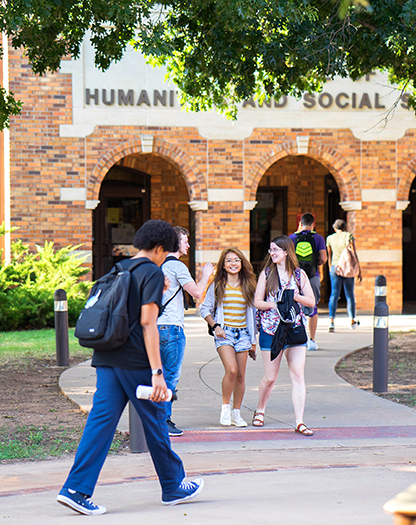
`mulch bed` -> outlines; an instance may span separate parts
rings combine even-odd
[[[416,407],[416,332],[407,332],[409,333],[391,334],[389,343],[388,366],[388,392],[385,393],[375,394],[386,399],[411,407]],[[367,347],[351,354],[339,361],[335,369],[340,377],[357,387],[368,391],[372,391],[373,385],[373,347]]]
[[[81,437],[86,422],[87,414],[62,394],[59,388],[59,377],[64,368],[55,366],[56,360],[51,358],[41,359],[24,358],[19,360],[13,359],[0,366],[0,438],[3,443],[11,441],[21,442],[21,449],[34,450],[33,440],[37,446],[34,459],[43,459],[48,457],[48,450],[58,455],[73,454]],[[125,450],[128,445],[128,437],[119,434],[117,448],[121,451]],[[71,357],[69,366],[74,366],[85,359],[84,357]]]

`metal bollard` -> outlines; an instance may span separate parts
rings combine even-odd
[[[69,366],[69,350],[68,327],[68,311],[67,296],[65,290],[59,289],[54,292],[54,308],[55,324],[56,346],[56,365],[65,367]]]
[[[133,404],[129,400],[129,447],[131,453],[137,453],[148,452],[148,448],[146,438],[144,432],[143,425],[140,417],[135,409]]]
[[[379,302],[387,303],[387,281],[385,276],[383,275],[378,275],[375,279],[375,305]]]
[[[375,305],[374,314],[374,325],[373,346],[373,392],[388,392],[388,342],[389,332],[388,328],[389,324],[389,312],[388,305],[383,302],[379,302]]]

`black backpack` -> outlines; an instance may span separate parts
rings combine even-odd
[[[296,239],[294,242],[295,250],[299,263],[300,268],[304,270],[308,277],[311,278],[316,274],[318,264],[318,255],[313,231],[302,231],[304,232],[295,233]]]
[[[75,335],[78,339],[81,346],[101,351],[112,351],[121,348],[126,342],[138,319],[129,327],[128,301],[131,278],[131,272],[140,265],[150,261],[147,259],[136,259],[127,270],[120,262],[113,267],[111,271],[96,281],[92,288],[88,299],[78,318],[75,329]]]

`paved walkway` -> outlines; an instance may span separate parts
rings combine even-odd
[[[107,459],[93,501],[106,505],[109,513],[98,518],[103,523],[136,524],[138,519],[157,525],[162,523],[217,524],[275,523],[342,524],[392,524],[392,517],[383,513],[382,504],[416,480],[415,461],[416,411],[355,388],[342,380],[333,372],[336,362],[350,352],[372,343],[372,316],[361,317],[361,326],[355,331],[348,330],[348,320],[344,317],[337,318],[335,334],[328,334],[326,319],[320,318],[317,341],[321,349],[307,354],[307,406],[304,421],[315,430],[315,437],[308,438],[295,434],[290,383],[285,363],[267,407],[266,424],[263,429],[228,429],[218,425],[221,404],[220,387],[223,369],[214,349],[212,338],[207,335],[205,322],[197,316],[186,316],[187,349],[178,400],[174,406],[173,420],[186,431],[182,437],[172,439],[173,446],[183,459],[188,475],[204,475],[206,486],[200,497],[187,505],[165,508],[160,505],[160,493],[149,454],[128,454]],[[21,463],[0,466],[0,522],[24,524],[39,523],[72,523],[80,517],[55,502],[55,497],[72,463],[72,458],[37,463]],[[61,377],[60,386],[70,398],[88,410],[94,390],[94,370],[86,363],[67,370]],[[247,386],[242,414],[249,422],[257,401],[258,385],[263,373],[262,359],[259,354],[256,362],[249,360],[247,368]],[[390,316],[390,330],[408,330],[416,327],[416,316]],[[128,420],[125,414],[118,425],[121,430],[128,430]]]

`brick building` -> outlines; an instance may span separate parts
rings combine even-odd
[[[311,210],[316,216],[316,230],[324,236],[332,233],[331,225],[336,218],[346,218],[349,230],[354,233],[363,272],[363,283],[356,286],[357,310],[371,313],[374,302],[374,277],[382,272],[387,278],[390,313],[402,312],[403,300],[416,302],[416,281],[412,269],[415,254],[416,220],[415,184],[416,156],[416,120],[403,95],[385,123],[383,119],[399,95],[388,86],[382,74],[370,75],[355,82],[342,78],[329,83],[321,94],[305,94],[300,101],[284,97],[278,101],[245,101],[236,122],[230,122],[215,113],[193,114],[181,111],[174,86],[164,83],[164,71],[150,69],[139,54],[129,49],[122,61],[103,73],[94,68],[92,50],[86,41],[79,60],[64,60],[59,74],[35,77],[21,53],[10,48],[3,58],[3,82],[24,104],[21,115],[12,119],[10,131],[4,132],[0,147],[0,220],[20,229],[2,240],[7,257],[11,239],[18,237],[31,245],[53,239],[57,247],[82,244],[82,250],[88,254],[94,278],[102,274],[119,259],[133,253],[131,242],[135,231],[147,218],[160,218],[189,228],[193,238],[189,263],[198,273],[203,262],[216,262],[223,247],[236,246],[248,253],[256,267],[265,254],[271,235],[295,232],[300,213]],[[324,282],[324,300],[330,290]]]

